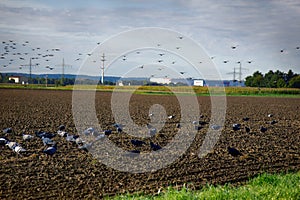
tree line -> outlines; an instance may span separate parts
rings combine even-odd
[[[32,77],[31,79],[27,77],[29,81],[25,81],[31,84],[50,85],[61,86],[70,85],[74,85],[75,83],[75,78],[62,78],[64,79],[58,78],[54,78],[36,77]],[[14,83],[16,82],[12,79],[13,80],[9,80],[10,74],[0,73],[0,83]],[[99,84],[99,81],[87,79],[81,79],[76,81],[79,84],[85,84],[90,85],[95,84]],[[110,81],[106,81],[105,79],[104,84],[105,85],[115,85],[115,83]]]
[[[264,74],[258,71],[254,72],[252,76],[250,76],[246,77],[245,85],[249,87],[259,87],[278,88],[282,88],[286,87],[293,88],[300,88],[300,75],[290,70],[286,73],[278,70],[274,72],[275,71],[270,70],[270,71]]]

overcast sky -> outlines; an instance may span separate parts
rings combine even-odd
[[[74,0],[56,0],[48,1],[26,0],[0,0],[0,35],[1,41],[0,48],[1,54],[5,53],[0,60],[0,72],[28,72],[28,68],[24,66],[20,69],[20,65],[25,65],[29,63],[29,57],[39,58],[32,60],[34,64],[39,63],[40,65],[33,68],[33,73],[61,73],[62,57],[69,66],[64,72],[76,74],[85,59],[86,54],[91,52],[97,47],[97,43],[105,41],[113,35],[139,27],[158,27],[167,28],[179,32],[200,44],[210,57],[214,57],[213,61],[224,79],[231,79],[232,75],[226,73],[232,72],[234,67],[238,67],[237,61],[242,61],[242,67],[249,70],[243,70],[243,77],[249,75],[258,70],[264,73],[270,70],[277,70],[286,71],[291,68],[294,72],[300,73],[300,49],[296,48],[300,46],[300,2],[296,0],[237,0],[233,1],[227,0],[153,0],[149,1],[143,0],[88,0],[84,1]],[[115,61],[115,66],[106,72],[110,75],[120,75],[122,65]],[[182,64],[182,71],[186,71],[188,76],[193,77],[193,72]],[[80,70],[87,74],[91,74],[90,71]],[[60,51],[52,50],[59,47]],[[151,56],[149,52],[143,55]],[[233,50],[231,46],[238,46]],[[224,60],[229,60],[225,64]],[[250,59],[253,63],[249,64]]]

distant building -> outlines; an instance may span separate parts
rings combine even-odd
[[[199,80],[194,80],[194,81],[193,85],[196,86],[202,86],[203,88],[204,84],[204,80],[202,79],[197,79]]]
[[[150,79],[150,83],[151,82],[162,84],[170,84],[171,83],[171,79],[169,78],[165,78],[151,77]]]
[[[189,78],[188,79],[180,78],[172,78],[171,80],[171,84],[172,83],[175,85],[189,85],[189,86],[193,85],[193,79]]]
[[[24,84],[28,83],[28,78],[27,77],[19,76],[10,76],[9,79],[9,81],[14,80],[15,83],[19,83]]]

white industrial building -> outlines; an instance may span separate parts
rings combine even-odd
[[[170,84],[171,83],[171,79],[169,78],[163,78],[155,77],[151,77],[150,79],[150,83],[151,82],[162,84]]]

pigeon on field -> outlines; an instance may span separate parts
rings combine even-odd
[[[172,119],[176,116],[173,115],[171,115],[167,117],[169,118],[167,119]]]
[[[212,124],[211,129],[216,130],[218,130],[222,127],[218,125],[213,125]]]
[[[118,133],[121,133],[123,131],[122,127],[117,127],[116,129]]]
[[[43,137],[41,138],[44,145],[45,146],[49,145],[53,145],[56,143],[54,141],[47,137]]]
[[[249,127],[245,127],[245,130],[248,134],[250,132],[250,128]]]
[[[50,139],[56,136],[55,134],[45,132],[41,131],[37,131],[39,132],[35,132],[36,136],[40,138],[44,137],[45,138],[49,138]]]
[[[199,125],[203,125],[202,126],[207,124],[207,122],[203,121],[199,121]]]
[[[245,117],[244,116],[243,121],[249,121],[250,118],[249,117]]]
[[[121,124],[116,123],[112,125],[116,128],[121,127],[119,128],[123,128],[123,125]]]
[[[235,157],[244,155],[238,150],[232,147],[228,147],[227,149],[229,154]]]
[[[93,129],[95,128],[89,127],[91,128],[87,128],[87,129],[83,131],[83,134],[88,135],[92,135],[95,130]]]
[[[49,147],[45,150],[43,152],[48,155],[50,156],[54,155],[57,150],[57,144],[52,145],[54,146]]]
[[[26,150],[20,146],[16,146],[13,150],[17,153],[19,154],[23,152],[26,152]]]
[[[66,132],[63,130],[59,130],[58,129],[57,134],[62,137],[66,137],[67,136],[67,132]]]
[[[73,135],[71,135],[67,134],[66,139],[68,142],[76,142],[76,139],[80,137],[79,136]]]
[[[79,136],[77,139],[76,137],[75,143],[78,145],[83,145],[84,143],[84,142]]]
[[[65,129],[65,125],[60,125],[58,128],[59,131],[64,131]]]
[[[24,134],[22,135],[23,139],[23,140],[28,141],[34,138],[34,136],[28,134]]]
[[[156,128],[152,128],[148,130],[148,133],[151,137],[155,135],[157,132]]]
[[[153,151],[156,151],[161,149],[161,146],[157,145],[159,144],[155,144],[152,142],[150,142],[150,146]]]
[[[137,140],[136,139],[132,139],[131,142],[134,146],[141,146],[145,144],[147,144],[143,141]]]
[[[176,128],[181,128],[181,124],[179,122],[176,126]]]
[[[2,147],[6,145],[9,141],[5,138],[0,138],[0,146],[2,146]]]
[[[268,117],[273,117],[273,114],[268,114]]]
[[[106,130],[102,133],[104,133],[104,135],[108,136],[113,133],[112,132],[111,130],[110,130]]]
[[[14,150],[15,147],[20,145],[16,142],[7,142],[6,145],[12,150]]]
[[[233,124],[233,130],[235,131],[240,130],[241,124]]]
[[[193,121],[192,124],[194,125],[198,125],[199,122],[197,121]]]
[[[260,129],[261,132],[263,133],[267,131],[267,128],[266,128],[262,126]]]
[[[277,123],[277,122],[278,121],[274,120],[269,123],[272,125],[273,125]]]
[[[5,128],[3,131],[3,133],[8,134],[8,133],[12,133],[12,128]]]

